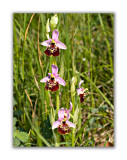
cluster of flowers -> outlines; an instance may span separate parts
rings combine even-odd
[[[58,111],[58,120],[52,124],[52,130],[56,128],[58,128],[58,132],[61,134],[66,134],[71,132],[70,127],[71,127],[75,128],[75,124],[74,124],[67,120],[71,119],[70,118],[70,113],[69,113],[72,109],[72,104],[70,101],[70,108],[69,110],[62,108]],[[41,43],[42,45],[47,47],[45,51],[43,52],[48,56],[53,56],[55,57],[59,55],[60,49],[67,49],[66,45],[61,42],[58,40],[59,34],[60,33],[56,30],[54,30],[52,34],[52,39],[49,39]],[[40,80],[42,81],[39,82],[46,83],[45,88],[45,89],[50,91],[53,92],[58,90],[59,88],[59,84],[65,86],[65,81],[60,77],[59,76],[58,72],[58,68],[57,66],[53,64],[52,67],[52,73],[48,73],[49,76],[46,77]],[[79,88],[77,90],[78,95],[80,95],[80,102],[83,103],[86,95],[85,91],[87,91],[83,88],[80,88],[81,84],[85,81],[81,81],[79,84]]]

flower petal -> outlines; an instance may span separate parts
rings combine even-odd
[[[59,77],[59,74],[58,74],[54,77]],[[49,76],[51,76],[51,73],[48,73]]]
[[[79,83],[79,89],[81,85],[81,84],[85,81],[81,80]]]
[[[56,42],[56,46],[60,48],[61,49],[67,49],[66,45],[59,41],[59,40]]]
[[[67,119],[70,119],[70,114],[68,110],[67,113]]]
[[[83,88],[79,88],[78,90],[77,88],[77,94],[79,95],[84,93],[84,89]]]
[[[73,122],[67,121],[66,122],[69,126],[70,127],[76,128],[74,127],[76,127],[75,124],[71,123]]]
[[[68,108],[65,108],[64,119],[66,115],[67,120],[70,119],[70,112],[66,109]]]
[[[60,77],[56,77],[56,81],[60,84],[64,86],[66,85],[65,81]]]
[[[50,78],[50,76],[48,76],[40,80],[40,82],[44,83],[48,81]]]
[[[41,45],[45,46],[49,46],[50,45],[52,40],[50,39],[47,40],[42,42],[41,41]]]
[[[56,42],[57,42],[59,34],[60,33],[56,30],[54,30],[52,34],[52,39]]]
[[[48,73],[49,76],[51,76],[51,73]]]
[[[70,109],[68,111],[70,112],[72,110],[72,106],[73,108],[71,101],[70,103]]]
[[[52,65],[52,74],[55,76],[57,76],[58,68],[56,65]]]
[[[58,116],[60,121],[62,121],[64,118],[65,109],[63,108],[61,108],[58,112]]]
[[[61,124],[60,121],[55,121],[52,126],[52,130],[54,130],[55,128],[59,128],[57,127]]]

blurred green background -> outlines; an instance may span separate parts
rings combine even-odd
[[[37,13],[33,14],[27,13],[14,13],[13,16],[13,118],[13,143],[15,147],[57,146],[63,147],[80,146],[78,147],[113,146],[114,144],[114,109],[113,105],[114,101],[114,90],[113,86],[114,78],[113,64],[114,42],[114,14],[106,13],[107,14],[89,13],[58,13],[58,23],[56,27],[59,32],[59,40],[67,45],[67,50],[60,50],[60,54],[58,57],[54,58],[49,57],[44,54],[46,47],[39,44],[47,39],[46,36],[46,23],[49,17],[49,21],[54,14],[50,13]],[[76,129],[73,129],[71,133],[67,135],[58,135],[57,130],[52,131],[51,126],[53,122],[57,120],[57,115],[56,106],[59,105],[59,108],[70,108],[69,103],[71,100],[73,104],[73,110],[71,113],[71,117],[70,121],[76,124]],[[49,92],[44,89],[45,85],[39,81],[51,72],[51,66],[54,60],[58,67],[58,72],[65,81],[67,86],[60,86],[59,92],[53,93]],[[83,87],[88,89],[84,104],[81,104],[76,90],[77,90],[80,80],[84,80]],[[50,39],[52,35],[52,30],[50,33]]]

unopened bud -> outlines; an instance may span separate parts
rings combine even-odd
[[[54,30],[56,28],[58,21],[58,17],[56,13],[55,15],[51,17],[50,24],[51,30]]]

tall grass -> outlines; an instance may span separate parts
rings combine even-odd
[[[13,115],[17,120],[15,128],[22,134],[28,135],[28,138],[24,142],[17,134],[17,140],[14,139],[14,145],[23,147],[27,146],[31,147],[38,146],[74,147],[79,146],[85,147],[90,146],[104,146],[108,142],[114,143],[114,108],[113,104],[114,92],[113,83],[114,79],[113,64],[114,40],[114,14],[100,14],[74,13],[72,14],[58,13],[58,17],[59,19],[57,27],[59,31],[59,40],[67,45],[67,50],[60,50],[60,55],[57,57],[49,57],[44,54],[45,47],[40,45],[40,42],[46,40],[45,29],[47,19],[54,15],[50,13],[45,14],[41,13],[30,14],[16,13],[13,16],[13,93]],[[66,135],[60,135],[55,128],[52,132],[52,123],[58,119],[58,110],[63,107],[69,109],[70,107],[69,101],[71,101],[73,105],[70,121],[76,124],[76,129],[71,129],[71,133]],[[59,91],[53,93],[44,89],[45,85],[39,81],[51,72],[51,66],[53,63],[57,64],[60,76],[66,81],[66,86],[60,86]],[[79,97],[76,93],[80,80],[84,80],[83,87],[88,89],[87,95],[83,104],[80,103]],[[18,142],[20,140],[20,145]]]

